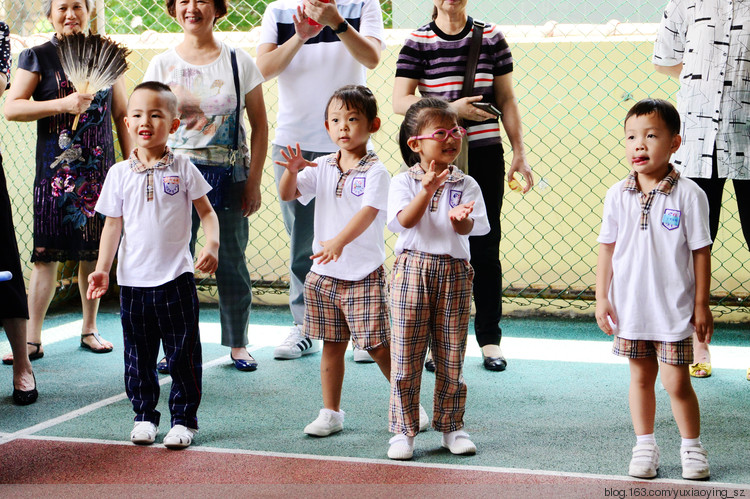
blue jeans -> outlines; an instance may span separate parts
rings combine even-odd
[[[302,325],[304,318],[304,282],[312,264],[311,256],[314,233],[314,219],[315,199],[308,204],[303,206],[298,200],[288,201],[280,201],[281,212],[286,231],[290,239],[290,309],[295,324]],[[275,161],[285,161],[280,152],[283,148],[274,144],[272,148],[272,160],[274,165],[275,181],[278,190],[280,180],[285,168],[276,164]],[[329,154],[307,151],[302,151],[302,156],[307,160],[311,161],[318,157]]]

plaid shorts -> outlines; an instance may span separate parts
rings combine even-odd
[[[307,338],[335,342],[347,342],[351,337],[359,348],[366,350],[388,345],[390,336],[390,323],[384,266],[381,266],[363,279],[358,281],[349,281],[309,272],[305,280],[304,294],[305,306],[304,332]]]
[[[684,339],[676,342],[653,341],[647,340],[630,340],[614,336],[613,353],[618,356],[634,359],[645,358],[656,356],[659,361],[665,364],[674,365],[693,364],[693,338],[692,335]]]

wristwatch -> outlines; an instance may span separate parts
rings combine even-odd
[[[343,22],[339,24],[337,28],[332,31],[336,34],[340,34],[346,32],[349,26],[348,22],[345,19]]]

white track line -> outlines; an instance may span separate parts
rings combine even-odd
[[[127,399],[127,394],[124,392],[88,405],[59,416],[26,428],[10,434],[4,434],[0,436],[0,445],[4,444],[21,437],[25,437],[54,426],[73,419],[119,401]],[[212,367],[216,365],[226,363],[229,359],[228,355],[213,360],[203,365],[204,370]],[[165,376],[159,380],[159,385],[162,386],[172,381],[170,376]]]
[[[235,449],[195,446],[184,450],[184,452],[198,452],[222,454],[255,456],[333,462],[339,462],[347,464],[356,463],[393,466],[468,471],[536,476],[564,477],[586,479],[612,481],[622,481],[653,484],[689,485],[694,487],[709,488],[717,488],[722,487],[736,489],[750,489],[750,484],[745,484],[721,482],[698,482],[689,480],[671,479],[652,479],[645,481],[628,476],[607,475],[539,470],[453,464],[431,463],[423,463],[415,461],[397,461],[386,459],[363,458],[340,456],[327,456]],[[79,443],[135,447],[141,447],[126,441],[116,441],[100,439],[91,439],[71,437],[52,437],[31,435],[18,438],[28,440]],[[165,449],[162,444],[153,444],[148,448],[157,449]]]

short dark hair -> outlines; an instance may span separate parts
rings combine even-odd
[[[167,110],[171,113],[173,117],[177,117],[179,113],[178,110],[178,101],[176,96],[168,85],[157,81],[144,81],[136,86],[131,94],[131,97],[137,90],[148,90],[160,93],[167,106]]]
[[[420,161],[419,155],[413,151],[408,145],[408,141],[410,137],[417,135],[428,125],[435,121],[446,119],[455,121],[458,124],[458,115],[449,104],[447,100],[437,97],[427,97],[414,102],[408,109],[405,114],[399,132],[399,146],[402,157],[407,166],[412,166]]]
[[[679,113],[675,107],[668,101],[661,99],[646,98],[635,104],[628,112],[624,121],[624,126],[627,122],[627,120],[633,116],[641,116],[655,113],[663,120],[667,127],[674,136],[680,133],[681,122]]]
[[[214,5],[217,15],[217,19],[222,17],[226,15],[228,11],[227,3],[226,0],[213,0]],[[172,17],[176,17],[176,10],[175,6],[177,0],[166,0],[166,6],[168,14]],[[216,21],[214,18],[214,25]]]
[[[330,98],[326,106],[324,116],[326,121],[328,118],[328,108],[334,100],[340,101],[348,109],[354,109],[362,112],[371,124],[377,116],[378,109],[376,97],[368,87],[361,85],[347,85],[336,90]]]

